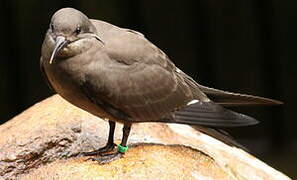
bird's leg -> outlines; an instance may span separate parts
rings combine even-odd
[[[122,140],[120,145],[118,145],[118,151],[116,152],[105,154],[99,157],[93,158],[91,159],[98,162],[101,164],[105,164],[113,161],[118,159],[122,157],[123,155],[128,149],[127,143],[131,128],[132,123],[124,123],[123,131],[123,135]]]
[[[109,134],[107,144],[105,146],[94,151],[88,152],[84,152],[81,154],[87,156],[98,155],[102,155],[102,153],[110,152],[111,151],[115,149],[113,148],[117,145],[114,142],[114,135],[115,127],[116,123],[112,121],[109,121]]]

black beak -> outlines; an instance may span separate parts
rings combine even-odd
[[[68,41],[67,41],[65,37],[61,36],[57,36],[56,39],[55,46],[50,59],[49,64],[52,64],[53,61],[56,56],[56,55],[59,51],[60,50],[66,45]]]

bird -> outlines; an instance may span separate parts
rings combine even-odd
[[[94,151],[82,153],[87,156],[96,156],[91,160],[95,160],[102,164],[108,163],[122,157],[128,149],[128,139],[132,124],[146,122],[174,123],[200,126],[213,129],[225,127],[235,127],[253,125],[259,123],[256,119],[230,110],[225,107],[239,105],[273,105],[283,103],[276,100],[255,96],[223,91],[201,85],[176,66],[164,52],[152,43],[141,33],[130,29],[122,28],[100,20],[90,19],[80,11],[73,8],[62,8],[53,14],[41,48],[40,68],[43,76],[49,87],[63,98],[72,104],[96,116],[107,120],[109,124],[109,133],[106,145]],[[121,143],[117,145],[114,142],[114,131],[117,122],[123,124],[123,133]]]

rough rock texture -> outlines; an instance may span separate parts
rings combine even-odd
[[[99,165],[95,162],[90,161],[86,161],[86,158],[79,158],[68,160],[60,160],[42,167],[23,177],[22,179],[28,180],[37,179],[47,179],[49,174],[54,179],[69,179],[69,177],[74,177],[70,179],[98,179],[98,177],[106,177],[116,179],[156,179],[160,178],[165,179],[205,179],[209,178],[225,180],[230,179],[227,174],[223,172],[211,158],[193,149],[181,146],[147,145],[141,145],[134,148],[121,159],[113,162],[107,165]]]
[[[55,95],[35,105],[6,123],[0,126],[0,179],[115,179],[197,179],[273,179],[280,180],[289,178],[242,150],[227,145],[198,131],[187,125],[152,123],[137,124],[132,127],[132,133],[129,140],[130,144],[134,144],[126,154],[124,158],[106,165],[100,165],[83,157],[76,157],[79,152],[97,149],[106,143],[108,132],[108,123],[92,115],[69,104],[59,96]],[[117,126],[116,138],[119,143],[121,136],[121,126]],[[167,144],[181,144],[173,146]]]

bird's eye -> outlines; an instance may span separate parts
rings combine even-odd
[[[75,30],[75,31],[76,34],[80,34],[81,32],[81,28],[79,27],[78,26]]]

